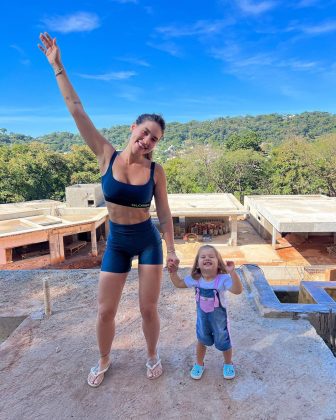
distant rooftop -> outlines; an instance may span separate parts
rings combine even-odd
[[[27,202],[4,204],[0,205],[0,239],[4,237],[14,235],[42,230],[52,229],[90,222],[93,222],[107,216],[107,208],[67,208],[65,203],[52,200],[36,200]]]
[[[202,194],[168,194],[168,199],[171,212],[173,217],[178,216],[198,217],[202,216],[206,217],[217,216],[223,216],[244,215],[248,213],[248,212],[240,202],[235,198],[233,194],[227,193],[206,193]],[[155,203],[153,203],[151,209],[152,213],[156,211],[155,207]]]
[[[280,232],[336,232],[336,197],[330,197],[322,195],[252,195],[245,197],[245,205],[248,211],[254,209],[262,216],[266,219]]]

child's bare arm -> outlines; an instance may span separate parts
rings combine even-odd
[[[185,288],[187,287],[183,279],[179,276],[177,272],[178,268],[175,264],[170,264],[168,267],[170,278],[175,287],[180,288]]]
[[[232,285],[229,291],[234,294],[241,294],[243,290],[243,287],[239,276],[235,270],[235,265],[233,261],[227,261],[226,264],[226,269],[232,280]]]

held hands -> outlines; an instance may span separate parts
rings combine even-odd
[[[41,33],[39,38],[43,45],[38,44],[38,48],[44,53],[52,67],[61,67],[61,62],[60,51],[57,45],[56,44],[56,38],[52,39],[48,33],[44,32],[45,33]]]
[[[176,273],[178,270],[178,264],[177,264],[173,262],[169,262],[168,264],[167,262],[167,268],[169,273]]]
[[[180,261],[178,257],[176,256],[175,252],[173,253],[169,253],[167,256],[167,263],[168,272],[175,272],[179,269],[178,268]]]

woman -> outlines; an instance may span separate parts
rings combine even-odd
[[[157,213],[167,248],[167,262],[179,263],[174,249],[173,226],[167,197],[166,178],[162,167],[151,161],[152,152],[164,133],[165,123],[161,116],[154,114],[142,114],[130,128],[131,135],[128,144],[124,150],[119,153],[99,132],[90,120],[68,78],[61,60],[60,51],[56,43],[56,38],[52,39],[47,32],[39,35],[43,46],[39,45],[40,50],[44,53],[53,69],[62,95],[69,111],[73,117],[82,136],[89,147],[96,155],[102,176],[102,185],[110,220],[110,231],[99,277],[97,330],[97,338],[100,355],[99,363],[91,369],[88,378],[88,384],[93,387],[99,386],[104,378],[104,374],[110,366],[110,352],[115,332],[115,317],[122,292],[131,264],[132,257],[137,255],[139,259],[139,298],[143,329],[147,345],[148,359],[146,365],[148,379],[158,378],[162,373],[162,365],[157,351],[160,323],[157,307],[161,284],[163,259],[161,239],[159,233],[152,223],[149,214],[149,205],[154,195]]]

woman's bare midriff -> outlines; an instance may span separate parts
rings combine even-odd
[[[109,215],[110,220],[115,223],[120,224],[126,224],[128,225],[140,223],[146,221],[150,217],[149,208],[141,209],[143,208],[134,208],[120,205],[112,203],[106,203]]]

